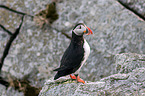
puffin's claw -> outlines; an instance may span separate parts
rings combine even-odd
[[[85,85],[85,81],[83,80],[78,76],[77,77],[77,81],[80,82],[84,83]]]
[[[76,76],[75,75],[73,76],[70,74],[71,79],[76,79]]]

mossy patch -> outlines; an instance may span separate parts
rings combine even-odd
[[[38,24],[41,28],[42,27],[46,24],[50,25],[59,18],[59,16],[56,9],[56,3],[54,2],[51,3],[46,6],[46,9],[42,10],[35,15],[34,20],[35,22],[36,20],[37,26]]]

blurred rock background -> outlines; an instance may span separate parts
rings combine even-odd
[[[15,10],[34,16],[33,19],[31,16],[25,15],[23,24],[19,34],[13,43],[5,60],[1,72],[1,76],[7,81],[20,80],[28,80],[30,85],[38,88],[42,87],[45,81],[53,77],[56,74],[52,70],[58,67],[63,53],[69,44],[71,35],[71,31],[74,26],[79,22],[83,22],[89,27],[93,30],[94,34],[89,36],[85,36],[91,48],[91,53],[86,63],[81,70],[80,75],[84,80],[93,82],[99,80],[112,74],[124,71],[128,72],[128,70],[121,70],[121,65],[116,68],[115,61],[115,54],[128,53],[132,53],[145,54],[145,24],[144,20],[145,12],[145,0],[119,0],[117,1],[122,2],[121,4],[116,1],[118,0],[94,0],[89,1],[85,0],[80,1],[78,0],[30,0],[0,0],[0,5],[4,5]],[[14,33],[16,28],[20,25],[22,15],[12,12],[0,7],[0,24],[4,26],[7,29]],[[10,37],[1,27],[0,29],[0,56],[2,56],[5,46]],[[0,85],[3,90],[0,94],[4,94],[7,96],[11,93],[15,96],[20,96],[25,95],[21,92],[15,91],[13,87],[10,87],[6,90],[4,85]],[[50,15],[52,11],[55,15]],[[54,9],[56,5],[56,14]],[[141,14],[141,17],[135,14]],[[134,14],[134,9],[136,11]]]

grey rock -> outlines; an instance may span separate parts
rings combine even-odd
[[[132,69],[132,71],[125,72],[119,73],[114,74],[107,77],[102,78],[100,81],[94,82],[87,81],[85,84],[78,83],[67,78],[62,78],[62,80],[55,81],[51,79],[45,82],[45,83],[40,93],[39,92],[39,96],[66,96],[64,95],[71,96],[136,96],[134,95],[140,96],[144,96],[145,94],[145,67],[141,66],[136,68],[132,68],[133,62],[132,64],[131,60],[133,61],[132,57],[139,56],[137,57],[141,57],[143,56],[138,54],[134,54],[130,53],[132,54],[120,54],[120,56],[117,55],[116,58],[119,62],[118,58],[124,58],[126,55],[126,59],[131,61],[128,64],[130,65],[125,64],[127,63],[125,62],[119,63],[127,69],[129,70]],[[138,62],[138,64],[142,64],[142,62]],[[118,63],[118,62],[116,62],[116,66]],[[124,61],[124,59],[121,60]]]
[[[130,8],[133,12],[137,12],[139,14],[145,19],[145,0],[117,0],[119,1],[126,6]]]
[[[6,33],[1,30],[0,31],[0,54],[3,54],[3,51],[5,47],[5,45],[9,37],[7,34],[8,33]]]
[[[82,78],[93,81],[98,80],[115,72],[113,63],[115,62],[114,57],[115,54],[126,53],[139,53],[143,54],[145,51],[144,46],[145,48],[145,42],[144,44],[145,38],[145,33],[144,35],[145,29],[145,22],[140,21],[135,15],[130,14],[131,12],[123,7],[118,3],[112,0],[103,0],[95,1],[97,0],[85,1],[76,1],[78,0],[70,1],[65,0],[61,3],[58,3],[58,5],[59,19],[55,22],[52,24],[53,28],[57,28],[60,30],[62,30],[67,33],[70,34],[71,30],[75,24],[79,22],[83,22],[95,32],[92,36],[85,36],[85,37],[90,45],[91,49],[91,53],[87,61],[87,64],[82,67],[80,74]],[[73,15],[76,17],[74,21],[73,19]],[[69,32],[64,30],[70,30]]]
[[[18,92],[18,91],[11,87],[10,86],[7,90],[6,87],[0,84],[0,96],[23,96],[25,95],[21,92]]]
[[[67,80],[63,82],[55,82],[52,80],[48,80],[43,87],[40,93],[39,92],[39,96],[60,96],[64,95],[71,96],[91,96],[97,95],[118,96],[127,96],[125,95],[132,96],[136,95],[143,96],[144,96],[145,92],[144,88],[145,86],[145,68],[136,68],[138,69],[134,69],[132,72],[125,74],[120,74],[120,73],[109,76],[104,78],[99,81],[95,82],[86,82],[86,84],[82,84],[78,83],[68,80]]]
[[[6,96],[6,90],[5,86],[4,86],[0,84],[0,96]]]
[[[44,0],[42,1],[34,0],[21,0],[23,1],[14,0],[13,2],[10,0],[4,1],[6,0],[1,0],[0,3],[9,7],[13,9],[18,11],[28,13],[26,14],[34,15],[35,14],[40,10],[46,7],[45,5],[49,3],[50,2],[52,1],[48,0]]]
[[[7,77],[8,74],[6,73],[10,73],[10,76],[13,78],[19,78],[17,79],[25,78],[25,77],[29,79],[31,78],[33,82],[32,84],[39,86],[43,86],[40,84],[43,84],[44,82],[43,80],[46,78],[50,78],[54,73],[52,70],[56,67],[63,52],[68,45],[69,40],[65,38],[62,34],[53,29],[49,27],[46,29],[50,31],[46,31],[39,28],[41,27],[36,26],[34,21],[29,17],[26,16],[25,19],[21,32],[16,40],[14,41],[9,53],[4,63],[4,65],[2,69],[3,74],[6,74],[3,76]],[[41,79],[42,83],[37,79]],[[35,80],[37,80],[39,81],[37,82],[35,82]],[[64,44],[61,43],[64,42]]]
[[[115,55],[116,61],[115,65],[116,73],[129,73],[130,72],[134,69],[138,68],[145,67],[145,55],[143,54],[130,53],[127,53],[123,54],[117,54]]]
[[[74,25],[79,22],[83,22],[95,32],[92,36],[85,36],[85,37],[90,45],[91,49],[91,53],[87,61],[87,64],[83,66],[79,76],[85,80],[94,81],[99,80],[104,77],[108,76],[116,72],[114,61],[115,63],[114,55],[122,53],[141,53],[141,54],[145,53],[145,33],[144,35],[145,29],[145,22],[140,21],[136,16],[132,15],[130,11],[127,10],[113,0],[93,0],[89,1],[69,0],[64,0],[57,4],[57,8],[59,15],[59,19],[53,23],[51,27],[47,26],[47,29],[42,29],[38,26],[36,26],[36,22],[33,21],[31,17],[25,16],[24,23],[18,38],[14,41],[12,45],[8,56],[5,60],[2,70],[4,78],[7,78],[7,75],[9,75],[13,78],[27,78],[31,81],[32,85],[38,86],[42,86],[43,82],[47,79],[53,77],[55,73],[52,70],[59,66],[61,58],[66,48],[69,44],[70,40],[60,33],[65,32],[71,36],[71,31]],[[8,5],[10,7],[22,12],[33,15],[43,9],[50,0],[22,0],[22,2],[15,0],[12,3],[11,0],[1,0],[1,4]],[[13,30],[19,25],[19,16],[13,16],[9,18],[4,18],[8,15],[2,15],[1,17],[5,19],[6,26],[14,26],[14,28],[8,27],[8,29]],[[0,51],[2,53],[6,41],[0,41],[0,45],[4,46]],[[14,23],[10,19],[13,18]],[[5,40],[4,35],[2,40]],[[13,24],[17,21],[16,25]],[[12,23],[6,23],[11,21]]]
[[[5,9],[0,8],[0,18],[3,18],[1,19],[0,20],[1,24],[7,29],[13,33],[15,30],[19,25],[20,24],[21,16],[18,15],[18,14],[8,11]]]

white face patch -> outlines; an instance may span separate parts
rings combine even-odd
[[[86,28],[82,25],[78,25],[73,31],[76,35],[83,35],[84,33],[85,30],[86,32]]]

